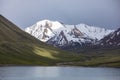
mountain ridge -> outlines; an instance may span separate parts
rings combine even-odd
[[[25,30],[25,31],[39,39],[39,40],[47,43],[48,44],[52,45],[56,47],[62,48],[68,46],[66,47],[70,46],[75,47],[77,45],[82,46],[86,46],[86,44],[89,46],[93,44],[104,37],[105,36],[114,31],[115,30],[108,30],[104,28],[95,27],[93,26],[89,26],[85,24],[73,25],[66,25],[57,21],[44,20],[37,22],[37,23],[30,27],[27,27]]]

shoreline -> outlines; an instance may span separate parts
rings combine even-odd
[[[0,64],[0,67],[72,67],[81,68],[79,67],[84,68],[120,68],[120,67],[116,67],[104,66],[80,66],[66,65],[23,65],[9,64],[4,64],[6,65]]]

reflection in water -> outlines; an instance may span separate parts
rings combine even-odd
[[[120,80],[120,69],[118,68],[91,68],[75,67],[0,67],[0,80]]]
[[[32,73],[34,76],[41,77],[56,77],[60,75],[59,72],[59,68],[57,67],[35,67]]]

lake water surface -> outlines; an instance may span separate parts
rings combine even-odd
[[[38,67],[32,66],[34,67],[30,66],[31,67],[25,66],[27,67],[0,67],[0,80],[120,80],[120,68],[95,68],[73,67]]]

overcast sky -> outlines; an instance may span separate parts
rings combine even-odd
[[[84,23],[90,25],[101,27],[103,27],[111,29],[115,29],[119,27],[120,27],[120,0],[0,0],[0,14],[1,14],[10,20],[21,28],[23,29],[34,24],[38,21],[45,19],[54,20],[52,21],[56,20],[62,22],[66,24],[75,24]]]

